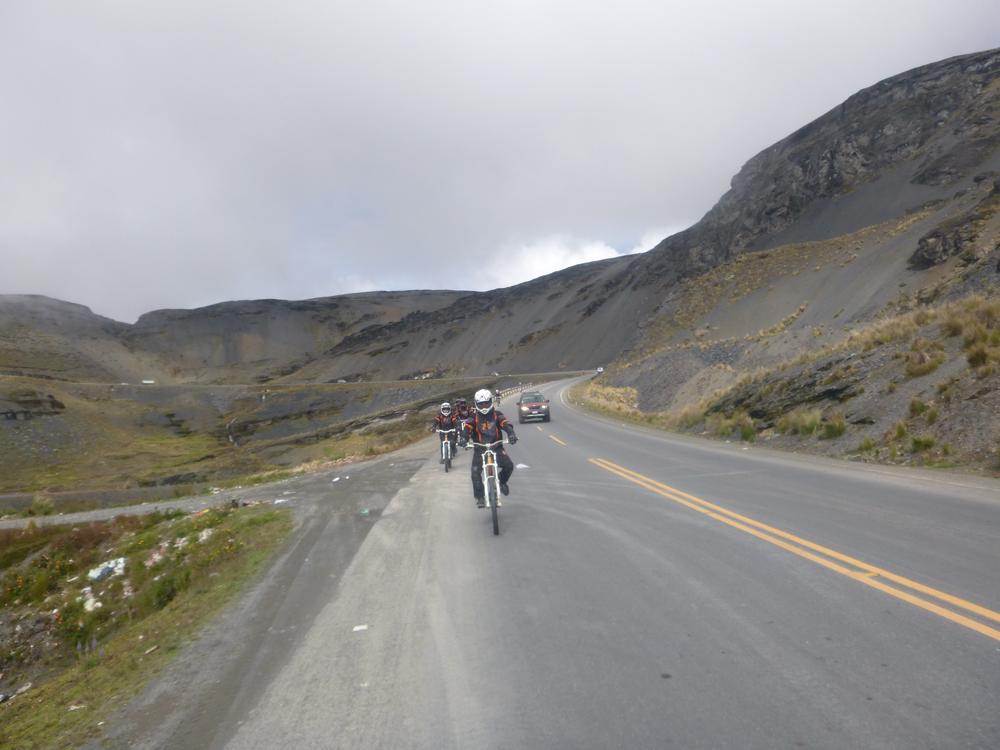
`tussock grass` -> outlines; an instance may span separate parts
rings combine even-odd
[[[756,430],[753,419],[744,411],[738,410],[728,417],[722,414],[712,414],[706,418],[706,429],[712,434],[719,437],[729,437],[738,436],[742,441],[751,442],[756,438]]]
[[[847,425],[844,416],[840,414],[833,414],[823,422],[823,429],[821,437],[824,439],[834,439],[840,437],[845,433]]]
[[[777,430],[781,433],[808,437],[814,435],[822,423],[822,411],[817,408],[799,408],[781,417],[776,424]]]

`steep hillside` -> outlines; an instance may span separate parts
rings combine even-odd
[[[702,220],[643,255],[584,265],[510,288],[466,297],[432,314],[416,313],[394,324],[370,327],[326,352],[292,378],[323,379],[335,376],[394,377],[427,370],[442,372],[592,367],[618,357],[629,372],[618,371],[621,385],[637,385],[641,398],[657,406],[711,384],[717,378],[712,365],[759,366],[803,347],[819,347],[844,334],[844,327],[874,319],[904,291],[912,296],[929,295],[956,272],[956,266],[980,263],[990,251],[997,219],[993,177],[1000,172],[1000,51],[993,50],[931,64],[877,83],[751,159],[734,178],[732,188]],[[741,339],[778,326],[790,334],[763,351],[728,340],[725,353],[691,357],[675,353],[695,341]],[[642,376],[671,370],[675,382]],[[723,263],[739,264],[720,275]]]
[[[828,239],[896,218],[921,205],[949,197],[983,171],[1000,169],[1000,50],[993,50],[934,63],[891,77],[853,95],[842,104],[750,159],[733,179],[731,188],[697,225],[663,241],[636,263],[643,283],[665,284],[709,269],[745,250],[765,249],[789,243]]]
[[[345,338],[369,326],[390,324],[416,311],[432,311],[451,304],[466,293],[443,290],[364,293],[301,301],[266,300],[227,302],[193,310],[161,310],[144,315],[120,337],[131,351],[151,355],[159,359],[169,378],[184,381],[231,382],[263,382],[272,380],[297,369]]]

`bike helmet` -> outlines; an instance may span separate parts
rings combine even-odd
[[[474,397],[475,405],[476,410],[484,415],[489,414],[493,407],[493,395],[489,389],[482,389],[477,391]]]
[[[451,411],[451,405],[447,402],[443,402],[440,407],[440,413],[445,416],[450,415]]]

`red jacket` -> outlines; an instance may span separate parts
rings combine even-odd
[[[498,410],[494,409],[489,415],[482,415],[476,410],[470,418],[463,423],[463,427],[472,441],[480,443],[489,443],[498,441],[502,439],[501,431],[507,432],[508,438],[514,437],[514,428],[507,418]]]
[[[456,420],[454,412],[448,415],[438,414],[434,417],[433,429],[449,430],[456,427]]]

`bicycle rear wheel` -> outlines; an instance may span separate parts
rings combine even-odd
[[[488,486],[489,501],[491,510],[493,531],[494,535],[499,535],[498,499],[498,495],[495,481],[492,478]]]

